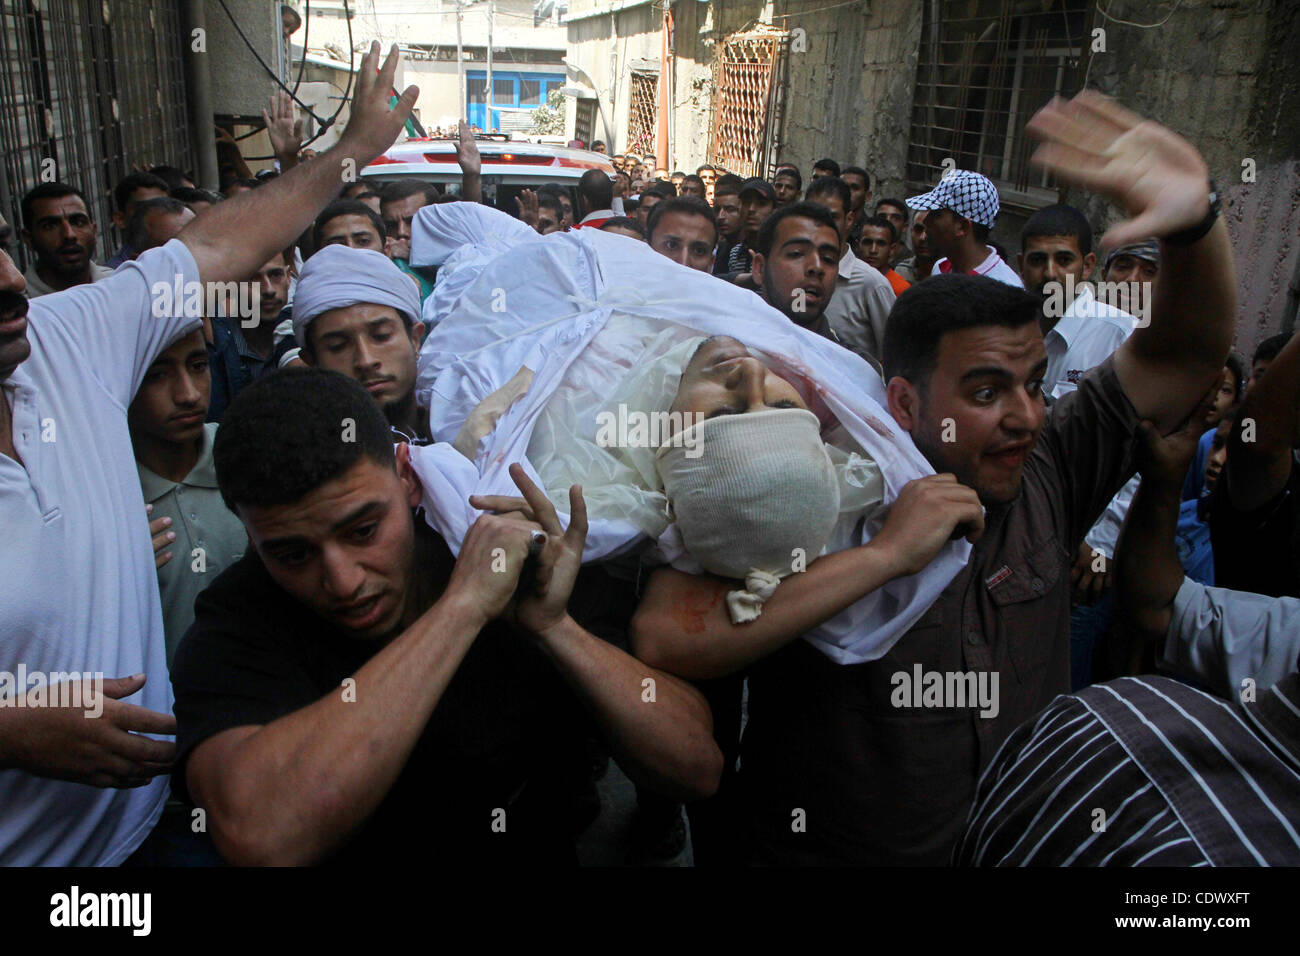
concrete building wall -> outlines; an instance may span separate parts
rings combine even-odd
[[[611,13],[574,19],[575,10],[571,6],[567,29],[567,48],[568,78],[572,84],[588,88],[597,94],[599,105],[596,123],[596,137],[605,141],[611,154],[624,151],[627,145],[630,77],[633,68],[643,64],[658,69],[661,55],[660,15],[653,5],[647,2]],[[566,136],[573,136],[575,110],[571,102],[566,113]]]
[[[1237,349],[1248,353],[1261,338],[1295,323],[1291,310],[1300,294],[1300,72],[1295,71],[1295,51],[1300,49],[1300,5],[1291,0],[1184,0],[1162,26],[1146,28],[1109,21],[1094,10],[1089,25],[1105,29],[1106,52],[1094,55],[1087,83],[1186,136],[1202,151],[1224,195],[1225,211],[1237,256],[1240,304]],[[803,33],[803,50],[788,53],[783,133],[772,159],[797,163],[807,176],[815,159],[827,156],[871,170],[874,196],[903,195],[924,5],[914,0],[869,0],[828,9],[824,0],[711,0],[707,3],[678,2],[673,8],[677,21],[673,167],[688,169],[705,160],[712,119],[712,65],[717,42],[760,22]],[[622,151],[626,131],[628,70],[635,57],[659,62],[659,13],[649,5],[603,0],[571,0],[567,58],[587,75],[570,72],[570,80],[594,87],[610,125],[601,131],[614,151]],[[1060,197],[1083,208],[1101,232],[1121,215],[1106,200],[1067,188]],[[1007,208],[993,236],[1014,255],[1026,212]],[[582,19],[582,12],[613,6],[619,11]]]
[[[797,163],[807,176],[814,161],[824,157],[834,158],[842,165],[861,165],[873,175],[872,192],[877,197],[900,193],[903,187],[922,15],[921,4],[904,0],[880,0],[829,10],[815,0],[777,4],[778,19],[773,20],[793,33],[803,30],[806,49],[800,53],[793,42],[788,59],[788,84],[783,139],[775,160]]]
[[[1132,108],[1174,129],[1198,147],[1221,191],[1236,258],[1239,304],[1236,349],[1247,355],[1262,338],[1281,330],[1286,322],[1287,293],[1300,265],[1300,79],[1295,72],[1295,52],[1300,49],[1300,5],[1284,0],[1185,0],[1163,28],[1145,30],[1101,20],[1106,32],[1107,53],[1095,56],[1088,86],[1114,96]],[[1113,223],[1121,214],[1096,198],[1072,189],[1068,200],[1082,206],[1094,222]],[[1253,173],[1254,182],[1243,181],[1246,174]]]

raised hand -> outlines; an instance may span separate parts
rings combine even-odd
[[[296,118],[296,113],[292,98],[282,90],[273,94],[267,108],[262,109],[262,115],[274,154],[284,168],[294,165],[298,160],[298,155],[303,139],[301,118]]]
[[[364,166],[391,146],[401,132],[418,97],[419,89],[414,85],[407,87],[391,108],[389,102],[399,58],[398,50],[395,44],[376,73],[380,50],[379,41],[373,41],[359,68],[349,121],[338,145]]]
[[[464,175],[478,175],[481,170],[481,157],[475,140],[469,126],[463,118],[459,121],[458,140],[456,148],[457,160]]]
[[[1030,160],[1064,179],[1110,198],[1124,209],[1130,218],[1109,229],[1101,243],[1108,248],[1154,236],[1166,236],[1199,224],[1208,212],[1208,167],[1194,146],[1174,132],[1127,109],[1111,99],[1093,91],[1085,91],[1068,101],[1056,97],[1035,115],[1026,126],[1026,132],[1043,141]]]
[[[539,213],[537,195],[533,190],[525,188],[516,196],[515,201],[518,207],[520,220],[536,230]]]

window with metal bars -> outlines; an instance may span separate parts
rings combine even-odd
[[[643,155],[655,152],[658,99],[658,73],[632,71],[629,89],[629,107],[627,140],[624,151]]]
[[[714,79],[716,91],[709,162],[741,176],[763,175],[767,170],[772,148],[780,126],[781,82],[773,83],[783,64],[788,36],[783,31],[763,30],[730,36],[719,47],[714,66]]]
[[[1026,121],[1055,95],[1072,96],[1081,86],[1086,70],[1092,20],[1090,6],[1081,0],[1050,0],[1033,4],[1008,0],[942,0],[925,6],[907,164],[908,186],[918,191],[931,189],[948,167],[978,171],[997,183],[1004,204],[1035,208],[1057,201],[1056,184],[1048,174],[1028,164],[1035,144],[1023,133]]]
[[[184,86],[179,5],[161,0],[115,0],[111,3],[87,3],[74,0],[4,0],[0,8],[0,207],[17,229],[22,196],[49,174],[84,191],[91,215],[100,226],[99,258],[107,258],[118,241],[111,233],[112,187],[134,167],[165,163],[188,169],[192,161]],[[26,250],[18,249],[19,255],[25,266]]]
[[[595,138],[596,114],[596,100],[589,98],[578,98],[575,104],[575,125],[574,138],[580,140],[589,147]]]

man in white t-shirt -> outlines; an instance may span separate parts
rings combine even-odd
[[[1079,209],[1059,203],[1037,211],[1022,227],[1018,265],[1026,290],[1042,298],[1043,312],[1040,321],[1048,356],[1048,369],[1043,381],[1043,393],[1055,399],[1075,389],[1083,375],[1109,357],[1135,329],[1135,316],[1097,299],[1088,280],[1096,264],[1090,224]]]
[[[349,125],[336,147],[257,190],[214,207],[174,239],[101,280],[32,300],[23,298],[24,281],[7,255],[0,253],[0,522],[5,546],[0,555],[0,865],[118,865],[134,852],[156,824],[166,798],[173,743],[162,739],[175,731],[153,552],[125,413],[151,362],[176,339],[200,326],[199,313],[185,314],[191,283],[244,280],[277,250],[289,246],[336,193],[346,172],[363,166],[393,143],[419,92],[411,86],[390,110],[388,100],[398,59],[395,48],[379,73],[377,42],[363,62]],[[67,675],[89,675],[82,686]]]
[[[905,200],[910,208],[924,211],[924,224],[929,247],[943,257],[935,263],[932,276],[954,272],[987,276],[1023,289],[1021,279],[986,241],[1000,209],[997,189],[987,177],[968,170],[952,170],[930,192]]]

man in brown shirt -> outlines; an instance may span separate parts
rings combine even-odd
[[[637,654],[651,664],[696,680],[752,666],[748,723],[740,768],[756,862],[945,865],[963,828],[979,773],[1011,730],[1069,688],[1069,569],[1078,544],[1106,503],[1132,472],[1129,450],[1137,421],[1149,419],[1165,434],[1175,429],[1221,372],[1235,317],[1235,281],[1227,235],[1207,186],[1207,168],[1190,143],[1095,94],[1085,93],[1069,103],[1054,102],[1037,115],[1028,129],[1046,141],[1034,158],[1055,173],[1124,203],[1129,217],[1104,239],[1108,246],[1150,233],[1162,236],[1167,265],[1157,281],[1152,320],[1047,414],[1040,389],[1047,361],[1035,305],[1020,291],[980,277],[943,276],[905,292],[890,316],[883,352],[890,412],[939,474],[906,485],[883,528],[867,545],[823,557],[779,586],[757,621],[731,626],[724,607],[728,582],[661,569],[651,579],[632,631]],[[797,637],[895,577],[917,572],[951,538],[962,533],[977,541],[968,563],[924,616],[879,661],[839,667]],[[980,694],[958,699],[951,690],[967,680]]]

